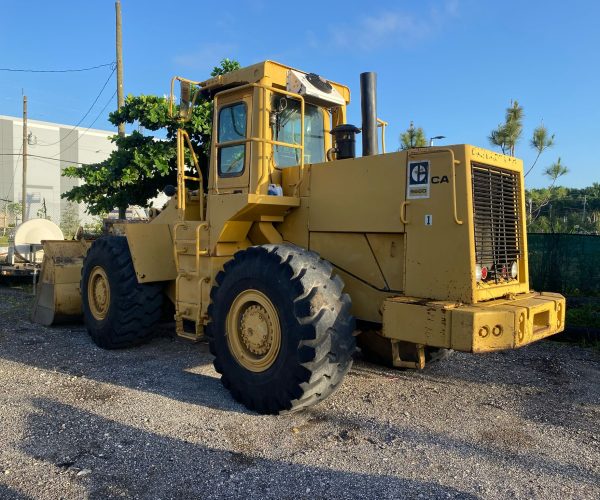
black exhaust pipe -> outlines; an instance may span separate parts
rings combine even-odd
[[[376,98],[376,72],[365,72],[360,74],[361,103],[362,121],[362,152],[363,156],[378,155],[378,140],[377,121]]]

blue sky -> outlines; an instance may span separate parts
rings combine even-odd
[[[201,81],[223,57],[235,58],[245,65],[270,58],[348,85],[354,93],[348,120],[360,126],[359,72],[378,72],[378,116],[390,122],[387,137],[389,148],[398,146],[398,135],[412,120],[430,135],[446,135],[445,143],[469,143],[488,147],[488,132],[501,122],[511,99],[516,99],[525,107],[524,136],[516,151],[528,166],[535,156],[528,144],[532,129],[542,121],[556,136],[556,146],[544,154],[527,181],[528,188],[548,185],[541,171],[560,156],[571,172],[561,180],[563,185],[581,187],[600,181],[600,161],[594,151],[600,139],[600,66],[597,59],[600,46],[600,2],[590,1],[511,1],[498,2],[470,0],[408,1],[353,1],[329,3],[309,0],[290,3],[255,0],[223,2],[223,12],[212,11],[206,2],[173,3],[150,0],[122,0],[125,92],[167,94],[170,77],[177,73]],[[0,67],[44,69],[80,68],[114,61],[114,0],[3,2],[0,23]],[[0,73],[0,114],[21,115],[21,88],[29,96],[29,118],[72,124],[79,122],[111,72],[109,67],[83,73],[53,74]],[[89,126],[114,92],[114,78],[81,126]],[[94,124],[95,129],[111,127],[103,115]]]

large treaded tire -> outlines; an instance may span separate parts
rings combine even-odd
[[[290,244],[254,246],[237,253],[216,277],[216,283],[211,292],[211,303],[208,310],[210,321],[206,330],[211,352],[215,357],[214,364],[216,371],[222,374],[222,382],[236,400],[252,410],[265,414],[274,414],[301,410],[322,400],[335,391],[350,368],[356,344],[353,334],[355,322],[350,313],[351,305],[350,297],[343,293],[343,281],[337,276],[333,277],[333,267],[316,254]],[[281,348],[273,364],[263,372],[250,371],[237,362],[228,345],[226,329],[227,314],[235,298],[242,292],[249,289],[258,290],[266,295],[275,307],[279,316],[281,329]]]
[[[93,341],[100,347],[107,349],[126,348],[144,343],[152,337],[154,327],[161,317],[163,302],[162,284],[156,283],[140,284],[137,280],[128,244],[126,238],[121,236],[104,236],[93,242],[84,260],[81,281],[81,292],[85,325]],[[92,270],[99,267],[106,273],[110,288],[110,299],[107,314],[102,320],[98,320],[91,312],[88,297],[88,283]]]

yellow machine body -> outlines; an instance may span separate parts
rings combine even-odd
[[[329,107],[286,89],[291,67],[268,61],[196,84],[214,99],[214,118],[207,191],[186,189],[186,181],[200,181],[200,169],[184,165],[185,151],[191,147],[184,131],[178,134],[178,192],[149,224],[123,225],[140,283],[162,282],[176,309],[177,334],[199,340],[209,319],[207,312],[216,275],[236,252],[254,245],[288,242],[314,251],[333,265],[352,301],[352,314],[377,333],[364,336],[365,342],[385,346],[394,365],[423,367],[426,346],[476,352],[516,348],[564,329],[565,301],[561,295],[531,291],[528,280],[527,243],[525,221],[523,168],[521,160],[469,145],[432,147],[339,160],[327,154],[332,147],[331,129],[346,122],[346,105],[351,101],[348,87],[330,82],[345,104]],[[297,109],[297,127],[285,138],[275,136],[272,117],[293,104]],[[242,116],[235,138],[222,138],[236,111]],[[405,345],[414,346],[415,354],[408,362],[404,357]],[[223,170],[222,160],[235,157],[227,166],[236,174]],[[281,186],[281,193],[269,195],[269,185]],[[294,157],[297,164],[282,167],[283,159]],[[477,276],[483,266],[494,279]],[[506,262],[498,263],[499,251],[506,253]],[[483,259],[494,257],[493,269]],[[193,151],[187,153],[197,163]]]
[[[83,240],[75,241],[50,240],[43,242],[44,255],[31,316],[33,321],[47,326],[58,323],[79,320],[82,314],[82,308],[80,288],[81,271],[84,259],[90,243]]]

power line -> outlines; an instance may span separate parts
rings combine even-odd
[[[85,165],[90,163],[67,160],[61,160],[60,158],[56,158],[56,155],[52,156],[45,156],[41,155],[27,154],[28,157],[50,160],[57,161],[62,161],[65,163],[69,163],[81,165]],[[80,137],[86,134],[100,117],[116,95],[117,91],[115,90],[110,98],[106,103],[92,122],[82,133]],[[21,152],[17,153],[0,153],[0,156],[22,156]],[[73,146],[78,143],[78,139],[68,146],[59,153],[60,154],[71,148]],[[16,171],[16,165],[15,167],[15,173]],[[14,174],[13,176],[13,182],[14,180]]]
[[[88,71],[110,66],[114,66],[115,61],[108,63],[90,67],[83,68],[69,69],[49,70],[27,69],[4,68],[0,68],[0,71],[13,72],[41,73],[58,73],[81,72]]]
[[[53,155],[53,157],[48,157],[52,159],[56,159],[55,157],[60,154],[63,153],[78,143],[79,139],[88,132],[100,117],[116,95],[117,91],[115,90],[110,98],[106,103],[92,122],[70,145],[60,151],[57,155]],[[78,163],[77,161],[72,163]]]
[[[115,90],[112,95],[106,103],[92,122],[73,143],[62,150],[58,153],[60,154],[69,149],[74,145],[78,143],[78,139],[89,131],[95,123],[97,121],[116,95],[117,91]],[[35,157],[44,159],[48,159],[56,161],[63,161],[66,163],[74,163],[83,165],[87,163],[85,163],[67,160],[61,160],[60,158],[56,158],[57,155],[49,156],[36,155],[28,154],[29,157]],[[21,156],[21,153],[0,153],[0,155],[11,156]]]
[[[89,114],[99,99],[110,80],[115,72],[115,68],[113,67],[112,71],[100,90],[100,91],[89,108],[84,115],[74,127],[61,139],[52,143],[46,144],[40,144],[40,146],[52,146],[57,144],[65,140],[71,133],[77,129],[77,128]]]
[[[74,161],[61,160],[60,158],[55,158],[46,156],[31,154],[26,155],[29,157],[58,161],[62,161],[66,163],[72,163],[81,165],[85,165],[86,163]],[[20,153],[0,153],[0,156],[22,156],[22,154]],[[14,180],[14,175],[13,178]]]
[[[88,131],[90,130],[92,126],[93,126],[104,111],[108,106],[117,93],[116,89],[112,95],[109,99],[96,117],[88,127],[82,134],[83,135]]]

